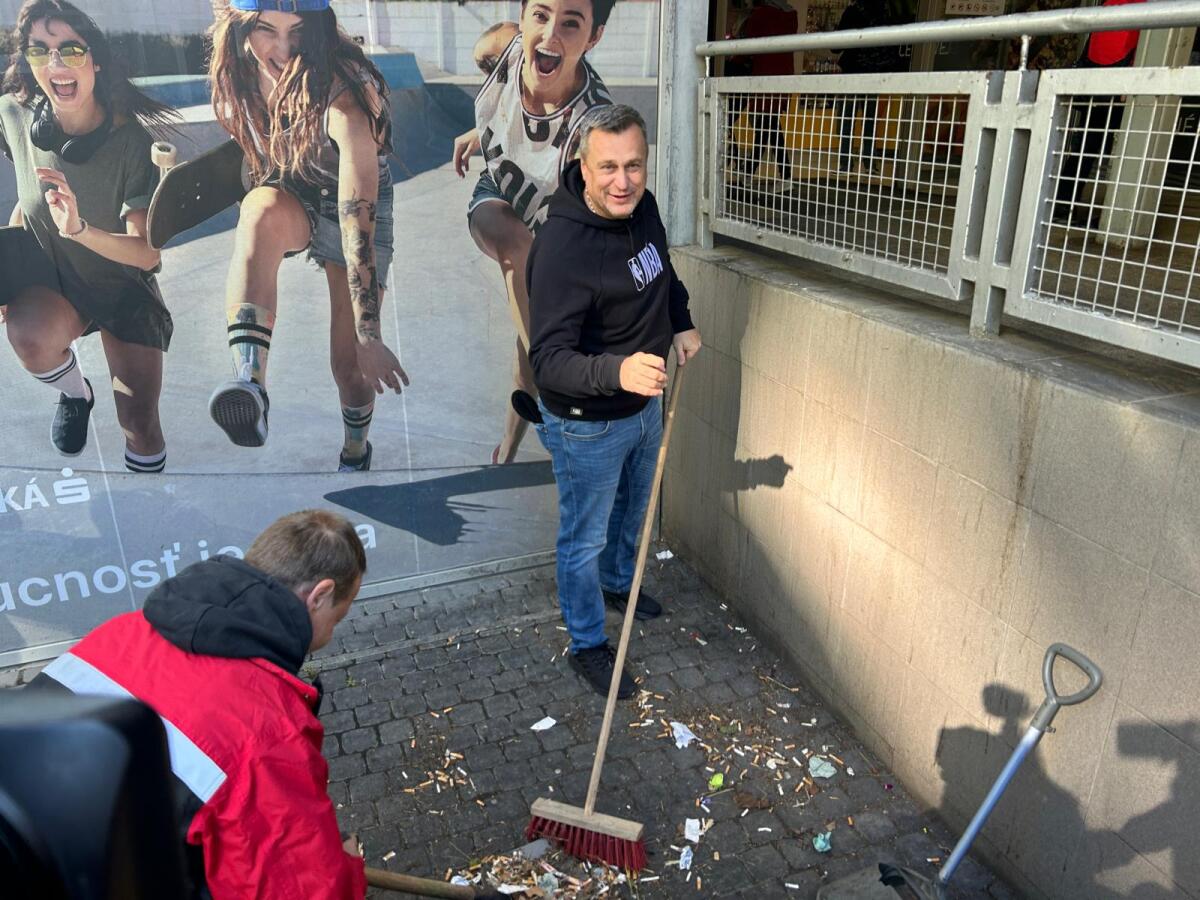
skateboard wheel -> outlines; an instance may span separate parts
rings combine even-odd
[[[161,169],[173,167],[176,163],[177,157],[177,151],[174,145],[167,142],[159,141],[152,144],[151,155],[152,161],[154,165]]]

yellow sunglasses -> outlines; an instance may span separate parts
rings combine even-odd
[[[23,52],[24,58],[32,68],[41,68],[47,66],[50,62],[53,54],[57,53],[63,65],[73,68],[83,67],[90,48],[76,43],[67,43],[56,49],[39,46],[28,46]]]

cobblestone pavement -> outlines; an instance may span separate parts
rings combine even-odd
[[[597,809],[645,823],[650,865],[636,884],[620,888],[628,896],[813,897],[820,886],[889,856],[931,876],[955,839],[931,813],[924,813],[882,767],[682,561],[652,561],[646,589],[664,601],[668,614],[635,628],[629,666],[646,692],[641,703],[619,704]],[[522,844],[531,802],[540,795],[583,805],[604,700],[585,686],[563,656],[567,641],[554,598],[553,569],[542,567],[357,603],[329,646],[310,664],[310,675],[319,671],[327,692],[323,711],[332,795],[343,830],[359,833],[369,865],[438,878],[488,854],[506,853]],[[952,897],[1013,897],[1009,887],[970,860],[958,873]],[[677,867],[686,818],[712,819],[687,873]],[[804,786],[809,752],[833,762],[837,773]],[[704,743],[677,750],[666,722],[688,724]],[[816,853],[812,837],[831,829],[832,852]],[[529,727],[549,715],[558,724],[537,733]],[[720,770],[724,788],[710,792],[709,779]],[[619,618],[609,613],[610,639],[619,634]]]

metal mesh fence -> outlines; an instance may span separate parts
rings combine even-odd
[[[744,224],[820,246],[852,252],[941,275],[948,270],[969,97],[962,95],[851,93],[784,93],[724,92],[719,94],[716,157],[718,164],[714,230],[719,230],[721,221]]]
[[[1200,167],[1197,163],[1197,123],[1200,119],[1200,97],[1178,96],[1067,95],[1059,98],[1047,188],[1042,199],[1040,226],[1033,254],[1030,289],[1035,299],[1178,333],[1200,334],[1200,286],[1196,274],[1200,236]]]

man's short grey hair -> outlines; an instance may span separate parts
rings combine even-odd
[[[622,104],[613,104],[598,107],[591,111],[580,127],[580,141],[579,148],[580,156],[586,155],[592,131],[600,131],[612,134],[618,134],[635,125],[641,130],[643,138],[648,143],[647,129],[644,119],[638,111],[630,106]]]

